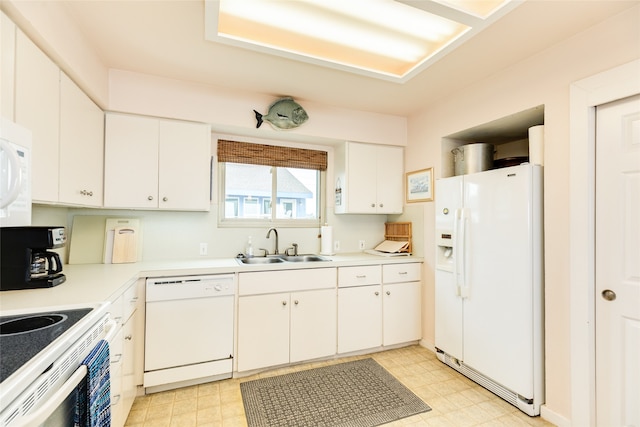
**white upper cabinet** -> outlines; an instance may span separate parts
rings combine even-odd
[[[157,208],[158,176],[158,151],[159,119],[107,113],[105,121],[105,188],[104,201],[105,207],[120,208]]]
[[[32,132],[32,198],[34,202],[54,203],[98,207],[102,206],[104,112],[23,33],[17,29],[15,33],[15,104],[14,113],[16,122]],[[2,94],[10,94],[10,89],[5,89]]]
[[[113,113],[107,113],[106,118],[105,141],[105,185],[104,206],[112,208],[128,208],[207,211],[210,206],[210,158],[211,154],[210,127],[204,124],[166,120],[155,118]]]
[[[336,150],[335,181],[334,185],[335,195],[335,214],[347,213],[366,214],[393,214],[402,213],[403,207],[403,148],[399,147],[347,142]]]
[[[60,72],[58,67],[30,40],[21,31],[17,31],[16,36],[15,111],[15,122],[32,132],[32,201],[51,202],[58,202],[58,195],[60,104]]]
[[[16,25],[0,10],[0,116],[7,118],[9,120],[14,121],[15,80],[15,61]]]
[[[60,83],[60,120],[59,201],[64,203],[97,207],[102,206],[103,196],[103,177],[104,113],[69,77],[61,72]]]
[[[159,191],[159,207],[165,209],[209,210],[210,204],[211,133],[209,125],[194,123],[165,120],[160,120],[159,149],[159,175],[158,179]]]

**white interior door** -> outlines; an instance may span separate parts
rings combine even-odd
[[[595,286],[596,332],[596,417],[598,426],[640,426],[640,183],[640,94],[632,97],[602,105],[597,107],[596,138],[596,256]]]

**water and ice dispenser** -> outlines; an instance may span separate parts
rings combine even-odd
[[[437,248],[436,255],[436,269],[452,272],[453,270],[453,256],[454,242],[452,230],[438,229],[436,232],[436,244]]]

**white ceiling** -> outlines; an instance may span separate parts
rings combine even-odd
[[[86,0],[81,1],[65,1],[65,5],[81,31],[107,67],[267,94],[276,97],[288,95],[300,102],[309,101],[366,111],[405,116],[473,83],[501,70],[638,3],[638,1],[592,0],[527,0],[489,27],[407,82],[396,83],[359,75],[204,40],[204,0],[166,0],[162,1],[118,0]]]

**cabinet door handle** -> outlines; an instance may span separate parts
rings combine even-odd
[[[148,196],[148,200],[151,201],[154,199],[153,196],[149,195],[151,196]]]
[[[129,340],[129,342],[132,338],[132,335],[131,334],[124,337],[125,340]]]
[[[390,291],[386,291],[386,295],[390,295],[391,294]]]
[[[163,201],[166,202],[168,201],[168,199],[165,195],[165,197],[163,197]]]
[[[375,203],[372,203],[371,206],[373,209],[375,207]]]
[[[119,363],[122,357],[122,354],[114,354],[110,362],[110,364],[115,364]]]
[[[287,302],[286,301],[282,301],[282,305],[285,306],[287,305]]]
[[[378,206],[380,207],[384,207],[384,204],[382,203]]]
[[[379,296],[379,292],[377,291],[376,290],[374,294],[376,295],[374,296]]]
[[[297,301],[296,299],[294,302],[295,305],[298,305],[299,303],[298,299]]]

